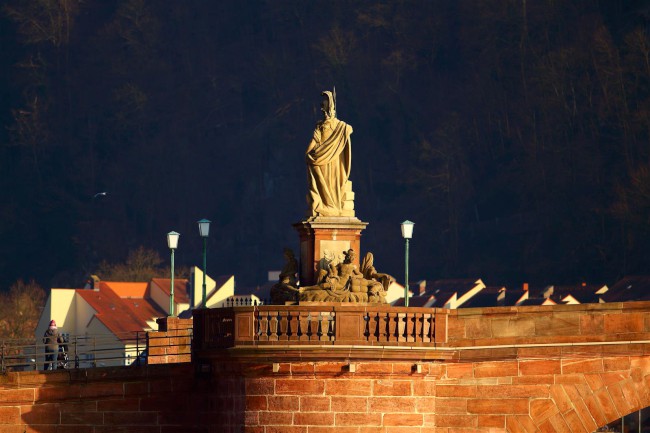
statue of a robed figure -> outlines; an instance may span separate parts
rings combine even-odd
[[[306,151],[306,158],[308,173],[308,183],[309,191],[307,197],[309,208],[309,214],[310,218],[337,216],[354,216],[353,194],[349,179],[351,167],[351,141],[350,137],[353,131],[352,127],[336,117],[336,99],[335,92],[323,91],[321,107],[324,119],[318,122]]]
[[[298,262],[292,253],[285,252],[286,263],[279,280],[273,287],[271,292],[273,302],[279,304],[295,302],[347,302],[386,303],[385,295],[393,279],[390,275],[377,273],[374,267],[372,253],[367,253],[362,264],[359,258],[361,232],[368,224],[355,217],[354,198],[350,177],[352,158],[351,141],[352,127],[336,117],[336,90],[322,92],[321,111],[324,118],[317,122],[312,138],[306,150],[306,161],[308,177],[308,214],[305,220],[293,224],[300,236],[300,253]]]

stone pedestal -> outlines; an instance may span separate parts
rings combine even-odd
[[[357,253],[355,264],[359,267],[360,247],[360,241],[361,233],[368,224],[355,217],[319,217],[293,224],[294,228],[298,231],[300,238],[300,283],[303,287],[315,284],[316,270],[319,262],[324,256],[324,250],[330,250],[336,258],[340,257],[345,250],[352,249]]]

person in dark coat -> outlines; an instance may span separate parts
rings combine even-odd
[[[51,320],[48,329],[44,332],[43,342],[45,345],[45,357],[44,370],[53,370],[56,368],[55,365],[56,358],[58,354],[59,348],[59,343],[63,343],[63,339],[58,330],[55,320]]]

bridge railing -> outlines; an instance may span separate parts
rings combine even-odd
[[[0,371],[43,370],[48,365],[50,369],[96,368],[94,367],[140,365],[159,363],[167,354],[149,348],[174,345],[167,336],[154,332],[136,331],[121,333],[117,335],[112,334],[100,335],[76,335],[62,334],[66,342],[59,344],[61,350],[55,354],[53,363],[46,358],[45,346],[40,339],[10,339],[0,340]],[[191,351],[191,344],[192,328],[177,331],[189,336],[190,344],[179,344],[171,349],[179,356],[184,355],[189,358]]]
[[[409,308],[367,304],[363,305],[338,305],[315,303],[311,305],[269,305],[198,310],[194,310],[194,345],[197,350],[256,345],[304,345],[429,346],[444,344],[447,338],[447,310],[426,308]]]

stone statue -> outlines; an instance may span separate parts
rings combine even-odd
[[[333,261],[334,256],[331,250],[325,249],[323,252],[324,257],[318,262],[317,272],[316,283],[319,284],[325,281],[326,276],[330,273],[330,268],[335,265]]]
[[[363,274],[358,270],[354,264],[356,255],[353,249],[344,252],[345,258],[342,263],[335,266],[330,264],[330,269],[325,277],[317,285],[300,288],[298,297],[300,301],[343,302],[361,302],[386,303],[385,296],[385,291],[381,282],[372,278],[365,278]]]
[[[270,291],[271,300],[273,304],[284,304],[287,302],[295,301],[299,291],[297,287],[296,275],[298,268],[298,263],[292,250],[285,247],[284,252],[285,264],[280,274],[278,283],[273,286]]]
[[[285,260],[285,264],[280,274],[279,278],[281,282],[285,282],[292,286],[296,286],[296,274],[298,270],[298,263],[293,252],[290,248],[284,248],[283,252]]]
[[[308,171],[308,180],[309,192],[307,198],[309,205],[309,217],[314,218],[321,216],[354,216],[353,192],[349,178],[351,166],[351,143],[350,136],[353,131],[352,127],[336,117],[336,106],[335,93],[328,91],[322,92],[323,100],[321,104],[324,119],[318,122],[314,131],[313,137],[306,151],[306,159]]]
[[[372,253],[368,252],[364,258],[361,264],[361,272],[366,279],[371,280],[375,280],[380,282],[385,292],[387,292],[389,287],[395,280],[391,275],[383,273],[378,273],[374,266],[374,257]]]

